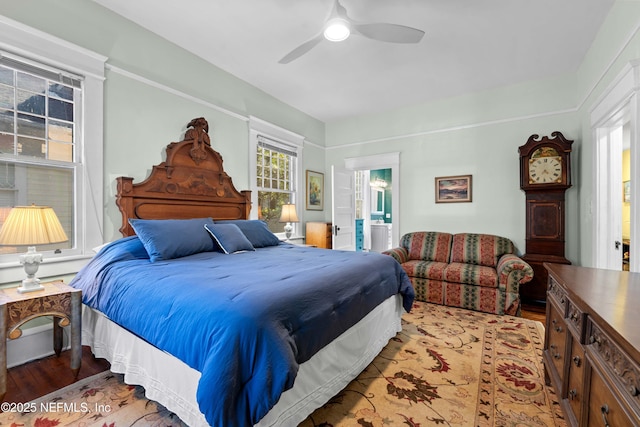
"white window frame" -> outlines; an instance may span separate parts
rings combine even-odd
[[[0,50],[7,52],[43,65],[63,69],[83,77],[83,103],[80,117],[77,123],[78,135],[76,148],[79,165],[76,176],[75,207],[75,226],[78,231],[74,249],[65,250],[63,255],[48,257],[46,253],[37,275],[42,278],[63,276],[77,272],[93,254],[92,248],[100,245],[103,241],[103,142],[104,73],[106,57],[0,15],[0,33],[4,35],[0,40]],[[17,254],[15,260],[0,263],[1,284],[21,281],[25,276],[24,267],[19,264]],[[86,142],[91,147],[85,147]]]
[[[263,136],[292,148],[297,154],[296,158],[295,175],[291,183],[294,186],[295,192],[294,202],[300,223],[293,223],[293,228],[292,239],[301,237],[301,227],[298,225],[304,222],[304,207],[303,160],[303,156],[304,136],[295,133],[275,125],[253,116],[249,116],[249,121],[249,178],[251,193],[252,208],[250,214],[250,219],[258,219],[258,197],[257,174],[257,159],[258,137]],[[284,233],[276,233],[277,236],[284,239]]]

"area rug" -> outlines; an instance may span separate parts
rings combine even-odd
[[[544,331],[540,322],[509,316],[500,316],[417,302],[410,313],[403,316],[403,328],[364,371],[340,393],[302,422],[302,427],[321,426],[474,426],[566,427],[554,390],[545,385],[542,358]],[[23,427],[75,426],[82,427],[168,426],[185,426],[176,416],[157,403],[146,399],[142,387],[123,384],[122,375],[106,372],[83,380],[33,402],[36,406],[21,412],[7,412],[0,414],[0,426]]]

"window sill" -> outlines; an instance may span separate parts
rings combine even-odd
[[[50,280],[64,276],[74,276],[93,256],[93,254],[84,254],[64,257],[60,257],[48,259],[44,259],[39,268],[36,276],[42,280]],[[2,271],[2,279],[0,286],[8,284],[15,284],[21,282],[26,276],[23,266],[17,261],[18,254],[16,254],[16,262],[12,262],[0,264],[0,271]]]

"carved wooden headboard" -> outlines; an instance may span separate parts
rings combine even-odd
[[[154,165],[150,176],[142,182],[133,184],[133,177],[117,177],[117,189],[116,202],[122,214],[122,225],[119,231],[125,236],[136,234],[128,222],[129,218],[147,219],[183,219],[205,217],[211,217],[215,220],[230,219],[248,219],[251,207],[251,191],[236,191],[231,178],[223,170],[221,155],[211,148],[208,133],[208,122],[203,118],[196,118],[190,122],[183,141],[170,143],[166,148],[166,160],[158,165]]]

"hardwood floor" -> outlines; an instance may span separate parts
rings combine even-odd
[[[74,382],[73,376],[70,369],[70,351],[63,351],[60,357],[51,356],[22,365],[9,369],[7,383],[7,392],[4,400],[8,402],[27,402],[66,386]],[[110,368],[109,362],[104,359],[95,358],[87,346],[83,347],[82,364],[79,374],[78,379],[82,379],[104,371]],[[545,316],[544,307],[532,306],[523,306],[521,317],[540,321],[544,324]]]
[[[18,366],[9,369],[7,377],[7,390],[4,401],[9,402],[27,402],[73,383],[74,379],[70,367],[70,351],[62,351],[60,358],[54,355]],[[95,358],[91,352],[90,348],[85,346],[82,355],[82,365],[77,379],[82,379],[104,371],[110,368],[110,364],[104,359]]]
[[[546,307],[537,305],[529,305],[523,304],[522,309],[522,317],[525,318],[539,321],[544,324],[546,316]]]

